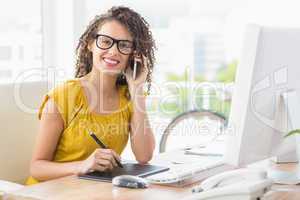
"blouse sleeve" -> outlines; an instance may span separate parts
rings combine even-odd
[[[49,91],[44,97],[42,101],[42,103],[39,109],[38,116],[39,119],[41,119],[42,113],[45,106],[49,100],[50,99],[52,99],[56,106],[64,122],[64,124],[65,126],[68,118],[67,111],[67,102],[66,102],[64,86],[59,86]]]
[[[45,106],[49,99],[52,99],[56,106],[64,122],[64,125],[66,128],[69,123],[70,118],[72,117],[72,113],[76,105],[77,100],[76,95],[76,88],[74,84],[67,82],[60,85],[59,85],[48,92],[44,97],[38,113],[38,118],[41,119],[42,113],[43,110]]]

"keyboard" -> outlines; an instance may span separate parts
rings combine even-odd
[[[159,184],[173,184],[178,183],[180,184],[188,182],[193,179],[197,178],[197,181],[202,180],[217,173],[223,172],[223,171],[227,170],[228,166],[229,165],[225,164],[223,160],[218,161],[205,163],[187,164],[177,165],[173,167],[170,167],[170,170],[165,172],[160,173],[150,176],[146,177],[146,178],[150,183]]]

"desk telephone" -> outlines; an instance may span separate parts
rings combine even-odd
[[[211,177],[203,181],[200,185],[193,188],[192,190],[193,194],[190,195],[183,200],[246,200],[260,200],[263,195],[271,188],[272,182],[270,179],[267,179],[267,172],[263,170],[255,169],[238,169],[236,170],[224,172]]]

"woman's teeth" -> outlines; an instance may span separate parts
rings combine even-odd
[[[119,61],[107,58],[102,59],[108,64],[112,65],[116,65],[120,62]]]

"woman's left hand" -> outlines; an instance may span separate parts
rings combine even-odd
[[[141,68],[138,74],[137,75],[135,81],[133,78],[133,71],[129,66],[125,72],[126,79],[128,83],[129,87],[130,94],[131,96],[135,96],[136,94],[141,95],[143,95],[144,91],[143,88],[144,84],[146,81],[149,70],[148,67],[148,61],[147,57],[143,56],[143,60],[141,57],[134,57],[135,61],[140,63]]]

